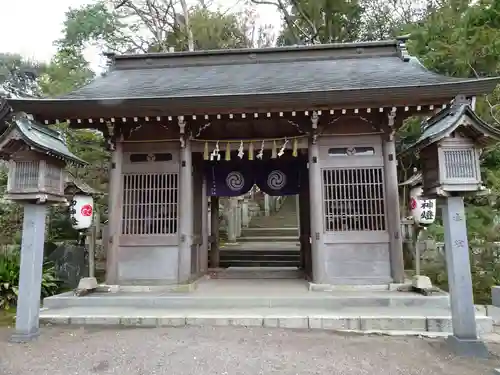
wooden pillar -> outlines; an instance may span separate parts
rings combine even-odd
[[[394,137],[391,133],[384,141],[383,147],[384,155],[385,179],[385,192],[386,196],[385,203],[389,236],[390,257],[391,269],[391,275],[394,283],[400,283],[404,282],[404,268],[403,251],[401,233],[401,225],[398,187],[397,164]],[[390,116],[389,121],[392,121]]]
[[[299,206],[297,211],[299,218],[298,222],[299,236],[300,247],[301,257],[301,267],[308,275],[309,271],[308,269],[307,250],[307,246],[305,245],[309,243],[309,231],[306,227],[306,220],[304,220],[305,213],[304,202],[303,195],[304,197],[304,191],[301,191],[301,193],[297,195],[298,205]]]
[[[193,174],[192,157],[191,142],[187,136],[181,148],[180,183],[179,192],[180,190],[179,219],[179,248],[178,271],[178,282],[182,283],[188,281],[191,277],[191,261],[193,241],[193,210],[194,206],[193,197]],[[179,119],[179,125],[184,124],[183,119]]]
[[[319,145],[314,141],[310,141],[309,146],[309,184],[310,214],[311,236],[312,271],[312,282],[319,284],[328,283],[327,266],[323,241],[323,213],[322,180],[319,159]]]
[[[123,190],[122,185],[123,145],[121,141],[116,141],[115,150],[111,153],[110,178],[108,188],[108,230],[106,262],[106,283],[109,285],[114,285],[118,283],[118,262],[119,238],[121,229],[122,203],[122,198]]]
[[[211,198],[211,240],[210,263],[210,268],[218,268],[220,261],[219,236],[219,197],[213,196]]]
[[[202,211],[202,221],[201,219],[202,227],[202,249],[200,263],[200,272],[206,272],[208,269],[208,259],[209,237],[209,230],[208,219],[209,221],[208,212],[208,206],[207,185],[205,176],[202,176],[202,188],[201,197]]]

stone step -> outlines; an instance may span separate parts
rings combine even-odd
[[[273,294],[266,294],[265,288],[262,292],[252,292],[242,288],[235,291],[229,295],[223,292],[224,287],[217,287],[214,292],[187,293],[175,292],[168,293],[152,292],[141,292],[93,293],[85,296],[77,297],[71,292],[64,293],[54,296],[48,297],[43,300],[43,307],[48,308],[89,307],[103,308],[107,307],[148,308],[159,308],[172,309],[177,308],[192,309],[201,308],[205,309],[266,308],[298,308],[325,309],[368,308],[368,312],[375,308],[430,308],[449,309],[449,299],[447,295],[424,296],[411,293],[391,292],[337,292],[333,293],[325,292],[307,292],[287,295],[287,286],[273,290]],[[212,280],[223,282],[227,280]],[[263,281],[267,283],[274,280]],[[245,280],[236,280],[242,282]]]
[[[326,311],[309,309],[305,310],[289,309],[235,309],[231,310],[223,309],[201,310],[165,309],[157,308],[147,309],[143,308],[101,307],[83,307],[79,308],[43,309],[40,313],[40,323],[61,324],[110,326],[168,327],[173,326],[235,326],[301,329],[316,329],[340,331],[350,331],[371,333],[427,335],[433,333],[441,335],[451,334],[452,330],[452,322],[450,314],[442,311],[414,311],[408,309],[399,312],[386,309],[381,310],[357,311]],[[493,331],[493,322],[490,317],[477,315],[476,320],[478,333],[481,337]]]
[[[286,258],[300,258],[300,251],[296,250],[285,250],[281,251],[267,250],[269,251],[263,250],[221,250],[220,255],[221,259],[224,258],[252,259],[260,258],[269,260],[274,259],[278,260]]]
[[[297,242],[257,242],[247,243],[249,242],[241,243],[226,243],[221,246],[221,251],[233,250],[250,251],[259,251],[259,250],[268,252],[269,251],[290,251],[288,250],[296,251],[300,251],[300,243],[296,241]]]
[[[275,249],[271,248],[267,249],[256,249],[252,250],[238,249],[221,249],[220,254],[220,267],[300,267],[301,263],[301,257],[299,248],[295,247],[295,250],[283,249]]]
[[[270,260],[268,261],[259,259],[245,260],[230,259],[224,260],[220,259],[220,267],[267,267],[300,267],[300,259],[298,260],[292,259],[294,260]]]
[[[288,228],[284,227],[280,228],[274,228],[267,227],[263,228],[244,228],[242,231],[241,237],[279,237],[283,236],[287,237],[294,236],[297,240],[298,236],[298,230],[296,227]]]
[[[245,236],[239,237],[237,241],[240,242],[297,242],[298,240],[298,235],[290,236],[269,236],[265,235],[267,236]]]
[[[288,279],[304,279],[305,277],[304,273],[296,267],[270,267],[266,268],[252,267],[230,267],[226,269],[214,271],[210,278],[214,279]]]
[[[241,242],[237,244],[227,244],[221,248],[220,255],[220,267],[226,267],[236,266],[239,267],[299,267],[301,263],[300,247],[297,242],[266,242],[260,241],[258,242]]]

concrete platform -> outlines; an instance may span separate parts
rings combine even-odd
[[[416,334],[420,335],[437,334],[447,335],[452,329],[448,294],[442,293],[432,296],[424,296],[414,293],[391,290],[356,290],[310,291],[306,280],[272,280],[246,280],[242,279],[226,280],[201,279],[194,290],[188,293],[167,291],[96,293],[80,297],[67,293],[44,299],[40,318],[42,322],[56,324],[142,326],[146,327],[200,325],[256,326],[269,327],[344,330],[359,332],[376,332],[390,334]],[[486,309],[477,309],[476,316],[479,333],[486,334],[493,330],[493,319],[486,315]]]
[[[445,293],[429,296],[424,296],[414,293],[389,290],[384,291],[358,290],[310,291],[308,281],[296,279],[276,280],[243,280],[239,279],[229,280],[216,280],[205,279],[199,281],[195,290],[191,292],[161,292],[155,291],[138,293],[132,292],[101,293],[97,292],[86,296],[78,297],[71,292],[45,298],[42,307],[51,308],[80,307],[127,307],[134,308],[139,306],[145,308],[223,309],[244,308],[302,308],[339,310],[351,307],[409,307],[447,309],[449,305],[449,297]]]

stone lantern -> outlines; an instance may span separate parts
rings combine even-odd
[[[403,153],[413,152],[419,154],[421,161],[423,198],[437,198],[441,208],[445,237],[445,248],[450,294],[453,328],[453,336],[450,336],[449,341],[455,351],[462,355],[487,356],[488,352],[483,342],[478,339],[476,327],[471,275],[465,211],[464,206],[464,196],[472,194],[485,194],[487,190],[482,183],[480,168],[480,156],[483,149],[500,141],[500,132],[480,119],[474,112],[469,103],[464,97],[457,97],[450,107],[446,108],[422,123],[422,134],[415,144],[406,149]]]
[[[445,197],[482,192],[485,188],[482,183],[480,167],[480,156],[483,148],[495,143],[500,134],[498,130],[483,122],[474,112],[469,105],[459,102],[423,123],[423,134],[414,146],[420,153],[423,175],[423,195],[429,197]]]
[[[24,205],[24,217],[22,235],[20,275],[16,322],[16,329],[11,341],[26,341],[38,336],[39,324],[40,295],[42,274],[46,211],[49,204],[59,204],[66,201],[64,190],[65,185],[64,172],[65,166],[69,164],[80,166],[87,164],[69,151],[61,134],[49,128],[36,123],[24,114],[17,114],[4,121],[8,126],[0,137],[0,157],[8,162],[9,168],[6,198]]]

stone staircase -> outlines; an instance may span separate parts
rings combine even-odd
[[[41,323],[83,325],[102,325],[151,327],[190,326],[247,326],[334,330],[397,335],[415,335],[448,336],[452,329],[452,320],[450,312],[448,295],[441,291],[429,296],[395,290],[390,285],[384,290],[352,290],[348,288],[329,291],[311,291],[306,281],[297,279],[277,280],[248,280],[244,279],[218,280],[203,278],[193,284],[189,285],[145,287],[132,286],[110,291],[108,287],[100,287],[96,292],[80,297],[69,292],[44,299],[40,319]],[[476,320],[478,332],[481,336],[493,331],[493,319],[489,314],[489,309],[476,307]]]
[[[296,268],[300,266],[300,249],[298,240],[297,215],[295,197],[288,197],[284,202],[279,211],[273,213],[269,216],[262,216],[254,217],[250,223],[249,227],[243,229],[241,235],[235,244],[226,244],[221,247],[220,258],[220,267],[224,268],[231,267],[279,267]]]

